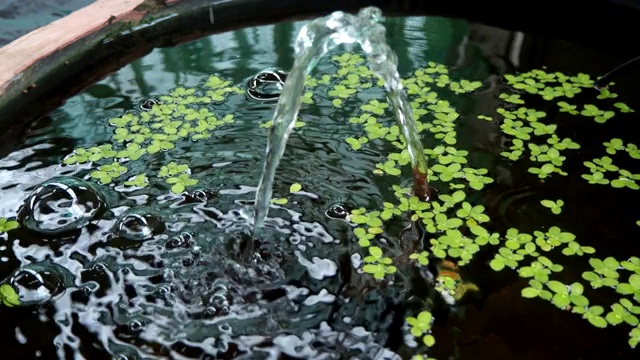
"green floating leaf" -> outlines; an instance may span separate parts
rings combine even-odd
[[[132,186],[140,188],[144,188],[145,187],[149,184],[148,179],[145,174],[140,174],[124,182],[124,185],[128,186]]]
[[[431,347],[435,345],[435,337],[432,335],[425,335],[423,338],[423,342],[427,347]]]
[[[621,102],[618,102],[613,105],[617,108],[620,109],[620,112],[625,113],[635,112],[634,111],[634,110],[630,108],[625,104]]]
[[[553,214],[560,214],[562,211],[562,206],[564,205],[564,201],[560,199],[556,201],[550,200],[542,200],[541,203],[544,206],[550,209]]]
[[[302,190],[302,188],[301,184],[297,183],[295,183],[291,185],[289,191],[291,192],[289,193],[294,193],[298,192]]]
[[[282,205],[286,205],[288,202],[289,201],[285,198],[272,198],[270,202],[273,204]],[[179,190],[178,188],[177,190]],[[172,190],[173,192],[173,189]]]
[[[172,185],[171,190],[174,194],[180,194],[185,191],[186,187],[194,185],[198,183],[198,180],[190,178],[190,174],[182,173],[177,176],[173,176],[166,179],[167,183]]]
[[[13,220],[9,220],[5,218],[0,218],[0,233],[4,233],[10,231],[19,227],[19,225],[18,221]]]
[[[16,306],[20,304],[19,296],[15,290],[11,285],[7,284],[0,285],[0,297],[2,300],[2,302],[5,306],[10,307]]]
[[[499,95],[499,98],[507,102],[509,102],[515,104],[524,104],[524,100],[522,100],[518,94],[511,94],[503,93]]]

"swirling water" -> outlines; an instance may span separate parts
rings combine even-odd
[[[210,140],[184,143],[135,166],[135,170],[152,174],[171,161],[188,164],[198,183],[181,196],[170,193],[168,185],[159,180],[142,189],[98,185],[88,175],[89,165],[60,166],[61,160],[75,149],[108,143],[114,130],[105,120],[128,111],[146,111],[148,102],[180,86],[198,86],[210,74],[217,73],[241,86],[265,68],[291,69],[294,61],[291,44],[304,23],[296,22],[219,34],[171,49],[160,49],[102,80],[33,125],[21,146],[0,159],[1,217],[21,219],[23,226],[2,235],[0,274],[18,291],[23,307],[2,307],[3,358],[172,359],[272,359],[408,358],[402,320],[411,307],[410,297],[423,295],[405,270],[394,284],[384,285],[356,271],[362,260],[344,215],[351,207],[373,207],[392,192],[384,179],[371,176],[371,171],[389,149],[374,146],[354,153],[343,139],[354,131],[323,94],[317,94],[317,106],[300,114],[308,125],[292,133],[274,184],[275,195],[290,198],[287,206],[271,205],[269,224],[259,239],[253,238],[250,208],[262,170],[268,131],[258,125],[270,119],[274,107],[238,96],[210,109],[218,114],[234,113],[237,122],[217,129]],[[583,239],[603,239],[624,251],[634,249],[626,237],[634,231],[624,224],[637,220],[634,213],[602,211],[587,206],[595,201],[610,209],[633,199],[606,192],[584,196],[590,189],[578,183],[554,186],[528,180],[526,169],[507,166],[498,156],[500,131],[471,117],[491,107],[496,75],[512,70],[511,66],[537,67],[540,53],[523,49],[519,58],[489,39],[509,39],[513,33],[451,19],[431,18],[387,19],[388,37],[399,58],[400,72],[406,74],[430,61],[445,63],[466,77],[485,80],[488,86],[476,94],[450,100],[469,117],[460,124],[460,140],[471,153],[470,160],[490,169],[498,184],[482,193],[483,201],[504,226],[532,227],[550,218],[534,206],[539,198],[560,193],[588,212],[571,213],[565,221],[576,224],[574,232]],[[519,281],[488,269],[483,258],[480,266],[471,266],[467,275],[481,286],[488,298],[483,309],[469,308],[464,325],[438,315],[444,324],[437,335],[440,359],[460,351],[467,359],[483,353],[494,359],[583,358],[628,358],[625,334],[607,332],[606,342],[621,345],[602,349],[603,335],[569,314],[559,314],[546,303],[522,302]],[[561,71],[605,72],[615,61],[606,57],[583,64],[554,62],[558,48],[575,49],[569,45],[547,40],[550,50],[545,62]],[[590,141],[600,146],[588,131],[569,130],[588,152]],[[405,224],[393,224],[387,232],[398,237]],[[303,191],[289,195],[290,183],[302,183]],[[582,221],[607,224],[596,229],[580,227]],[[405,251],[401,242],[387,244],[396,254]],[[318,63],[318,72],[330,71],[331,60]],[[25,202],[37,211],[17,215]],[[580,349],[572,346],[583,337]],[[248,247],[257,253],[247,257]]]

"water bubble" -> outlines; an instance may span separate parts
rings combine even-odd
[[[325,213],[326,216],[333,219],[346,219],[347,217],[353,209],[353,206],[343,203],[336,203],[338,204],[333,204]]]
[[[18,219],[28,229],[45,234],[56,234],[81,228],[87,224],[107,207],[103,194],[93,185],[78,178],[67,176],[59,176],[51,179],[37,186],[25,200],[18,212]]]
[[[149,111],[152,110],[153,106],[160,103],[160,101],[156,99],[150,98],[142,101],[139,106],[141,110],[145,111]]]
[[[13,287],[18,295],[19,302],[19,306],[25,306],[40,305],[44,304],[63,292],[65,288],[73,285],[73,276],[66,268],[48,261],[26,265],[18,269],[3,282]]]
[[[129,331],[133,334],[141,332],[143,328],[144,327],[142,322],[138,320],[131,320],[128,325]]]
[[[166,226],[162,218],[152,213],[138,209],[133,209],[122,214],[116,223],[114,231],[116,235],[123,237],[129,240],[146,240],[150,239],[155,235],[165,232]]]
[[[195,260],[191,258],[186,258],[182,259],[182,265],[185,267],[190,267],[194,264]]]
[[[287,74],[285,71],[277,69],[267,69],[258,73],[249,81],[246,93],[248,98],[257,101],[268,103],[276,102],[280,95],[280,93],[287,78]]]
[[[230,325],[228,324],[222,324],[218,327],[221,332],[223,332],[229,334],[232,332],[232,329]]]
[[[197,311],[192,313],[191,312],[191,317],[194,318],[213,319],[216,315],[216,309],[210,306],[206,306],[202,311],[198,313]]]
[[[177,236],[175,236],[167,240],[164,247],[168,250],[172,250],[182,248],[188,248],[194,245],[193,235],[185,232]]]
[[[211,199],[215,196],[215,192],[210,190],[202,189],[197,189],[199,190],[194,190],[194,191],[187,194],[186,195],[186,200],[188,200],[188,202],[206,202]]]

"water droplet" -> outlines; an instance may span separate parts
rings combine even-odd
[[[146,240],[150,239],[155,235],[165,232],[166,226],[162,218],[152,213],[138,209],[134,209],[123,213],[116,223],[115,226],[115,234],[130,240]]]
[[[347,204],[341,203],[336,203],[338,204],[333,204],[325,213],[329,218],[338,219],[346,219],[346,218],[353,209],[353,206]]]
[[[272,103],[277,101],[283,86],[287,78],[287,74],[285,71],[277,69],[267,69],[258,73],[249,81],[247,91],[246,90],[247,97],[255,101],[258,101],[266,103]]]
[[[73,285],[73,276],[66,268],[48,261],[39,263],[29,264],[18,269],[3,282],[11,285],[19,296],[19,306],[41,305],[49,301],[55,296],[60,294],[68,287]]]
[[[25,200],[18,212],[18,219],[27,229],[46,234],[56,234],[81,228],[87,224],[100,213],[107,208],[104,195],[93,185],[78,178],[67,176],[59,176],[51,179],[37,186]]]

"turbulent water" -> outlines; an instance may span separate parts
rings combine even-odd
[[[234,169],[226,173],[223,165],[194,171],[202,178],[212,179],[184,196],[167,195],[159,188],[143,193],[118,193],[113,189],[80,182],[74,178],[56,177],[34,189],[21,214],[25,227],[11,233],[4,251],[12,254],[4,266],[18,269],[6,278],[21,295],[21,306],[43,305],[34,313],[29,312],[20,317],[14,309],[5,316],[16,321],[16,329],[30,341],[55,335],[53,344],[33,348],[32,356],[55,353],[61,359],[78,352],[91,359],[94,346],[128,359],[162,356],[193,358],[206,354],[213,358],[272,358],[284,354],[296,357],[338,358],[351,351],[375,358],[383,351],[385,336],[373,332],[379,319],[358,314],[358,297],[349,299],[336,296],[351,276],[350,255],[344,243],[349,226],[338,218],[327,230],[319,221],[326,222],[324,210],[329,209],[332,199],[320,199],[312,193],[301,196],[300,205],[273,210],[275,217],[264,231],[262,241],[251,238],[252,224],[242,202],[254,195],[255,189],[246,185],[243,169],[249,171],[253,166],[242,166],[237,154],[219,154],[222,165],[233,159]],[[50,146],[34,146],[5,158],[3,168],[19,163],[39,170],[24,172],[14,170],[4,178],[4,212],[16,211],[26,193],[41,181],[62,173],[73,175],[78,171],[27,161],[30,155],[49,152]],[[35,322],[51,330],[50,336],[28,325]],[[205,149],[190,148],[187,156],[205,153]],[[251,244],[254,254],[244,250]],[[376,300],[384,307],[384,296]],[[309,163],[318,170],[322,164]],[[31,353],[18,347],[20,354]]]
[[[293,197],[287,206],[272,205],[271,216],[259,239],[253,238],[252,206],[267,133],[257,125],[267,120],[271,108],[266,104],[249,102],[242,94],[210,109],[217,114],[233,113],[237,123],[216,129],[214,141],[180,142],[169,152],[157,153],[143,163],[133,163],[133,170],[152,174],[169,161],[188,164],[191,176],[200,180],[183,195],[169,193],[167,185],[157,180],[142,190],[122,185],[102,185],[91,175],[92,165],[58,165],[74,148],[105,144],[114,128],[104,121],[121,113],[108,109],[119,104],[116,93],[111,98],[90,100],[100,106],[101,122],[89,124],[91,133],[76,139],[69,137],[85,121],[83,115],[67,120],[63,111],[35,124],[24,147],[2,159],[3,216],[18,219],[23,226],[2,236],[7,238],[3,268],[7,275],[5,281],[19,293],[21,308],[7,309],[7,329],[15,327],[17,344],[10,357],[100,358],[110,354],[120,359],[173,358],[338,358],[357,356],[373,359],[397,356],[385,348],[390,334],[383,332],[394,319],[394,305],[402,299],[393,289],[378,289],[373,280],[355,279],[359,259],[352,249],[349,226],[340,207],[377,197],[377,188],[364,176],[376,154],[355,154],[336,141],[346,124],[337,118],[332,126],[318,114],[303,117],[311,129],[291,138],[284,162],[308,158],[300,167],[282,169],[278,176],[305,184],[305,189]],[[279,182],[274,191],[281,196],[288,196],[288,182]],[[138,115],[148,110],[146,99],[132,106]],[[66,107],[72,109],[86,100],[81,97],[71,99]],[[328,129],[336,133],[315,138],[314,133]],[[364,305],[377,311],[360,311]],[[92,88],[100,92],[102,84]]]

